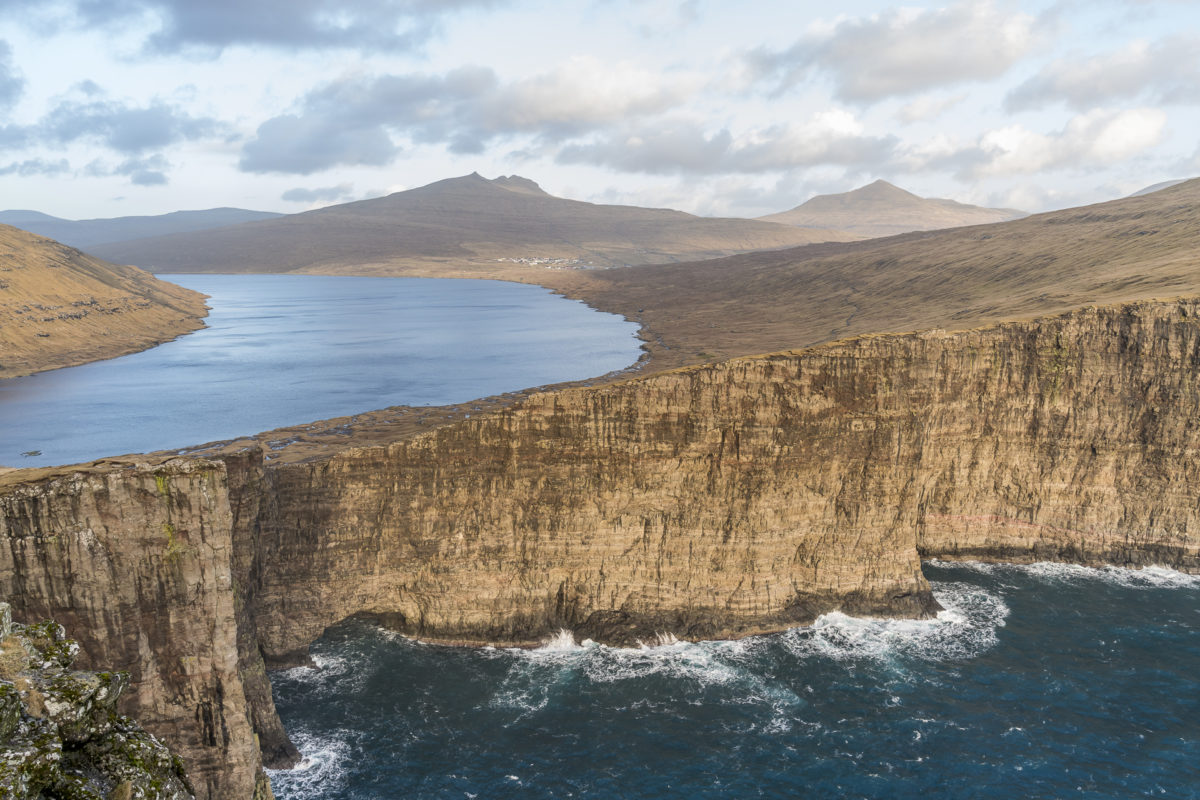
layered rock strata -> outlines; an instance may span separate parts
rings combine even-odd
[[[1083,309],[1065,316],[971,331],[867,336],[801,351],[741,359],[602,386],[534,395],[515,406],[452,423],[416,437],[297,463],[264,463],[262,450],[128,466],[105,465],[21,482],[17,472],[0,483],[0,597],[10,598],[19,617],[55,616],[79,639],[89,660],[131,670],[129,707],[185,754],[199,797],[241,798],[265,791],[260,764],[288,765],[296,756],[274,712],[263,666],[303,662],[308,643],[347,615],[370,614],[411,635],[450,641],[529,644],[561,627],[618,644],[666,631],[682,638],[740,636],[800,624],[827,610],[922,617],[936,610],[919,558],[1057,559],[1087,564],[1162,565],[1200,573],[1200,300]]]

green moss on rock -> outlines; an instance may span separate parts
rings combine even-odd
[[[194,794],[180,758],[131,719],[116,714],[117,701],[128,684],[128,673],[70,671],[79,646],[67,638],[62,627],[50,621],[31,625],[14,625],[2,642],[7,679],[0,681],[0,800],[194,800]],[[0,603],[0,617],[6,618],[7,604]]]

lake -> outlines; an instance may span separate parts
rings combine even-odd
[[[140,353],[0,382],[0,464],[15,467],[67,464],[128,453],[178,448],[397,405],[445,405],[546,384],[594,377],[630,366],[640,355],[635,324],[535,286],[495,281],[437,279],[256,275],[170,275],[171,282],[211,295],[207,328]]]

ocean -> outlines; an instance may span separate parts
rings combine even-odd
[[[1077,798],[1200,797],[1200,578],[1157,568],[1135,571],[1055,565],[1009,566],[933,562],[925,570],[945,611],[929,622],[858,619],[835,613],[788,632],[739,640],[696,643],[654,641],[632,650],[600,646],[562,632],[539,649],[470,649],[418,643],[362,621],[348,621],[328,630],[312,649],[317,668],[295,668],[272,675],[279,713],[305,759],[297,769],[270,773],[279,800],[363,800],[373,798]]]

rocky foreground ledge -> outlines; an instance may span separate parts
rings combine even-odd
[[[51,621],[13,626],[9,604],[0,603],[0,800],[195,800],[181,759],[129,717],[119,716],[116,705],[130,678],[125,672],[84,672],[70,669],[80,647],[66,636],[63,627]]]
[[[525,645],[565,627],[598,641],[745,636],[801,624],[833,609],[861,615],[925,616],[937,610],[920,565],[923,557],[1163,566],[1200,573],[1200,299],[1085,308],[1062,316],[964,331],[863,336],[799,351],[737,359],[600,386],[534,394],[511,406],[451,421],[426,433],[298,461],[266,460],[263,447],[210,455],[0,475],[0,594],[22,621],[56,618],[80,642],[83,665],[128,670],[132,680],[120,706],[183,754],[199,799],[241,800],[269,792],[261,767],[290,765],[298,757],[274,710],[266,668],[305,661],[308,645],[329,626],[351,615],[371,615],[410,635],[435,640]]]

